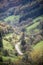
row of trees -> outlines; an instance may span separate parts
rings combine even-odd
[[[40,24],[41,35],[43,36],[43,21],[41,21]]]
[[[3,62],[2,55],[3,46],[2,39],[2,31],[0,31],[0,62]]]

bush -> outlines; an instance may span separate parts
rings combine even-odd
[[[4,50],[3,53],[4,56],[9,56],[9,54],[7,50]]]

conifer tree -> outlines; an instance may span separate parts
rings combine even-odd
[[[21,44],[22,48],[21,48],[24,53],[26,50],[25,44],[26,46],[25,36],[24,31],[25,33],[25,29],[22,30],[23,33],[21,39]]]
[[[2,57],[2,51],[3,47],[2,38],[2,32],[0,30],[0,62],[3,62]]]
[[[40,24],[41,34],[43,37],[43,22],[41,20]]]

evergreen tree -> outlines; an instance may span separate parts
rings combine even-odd
[[[0,48],[3,48],[2,37],[2,33],[0,31]]]
[[[41,20],[40,24],[41,34],[43,37],[43,22]]]
[[[3,46],[2,39],[2,32],[0,30],[0,62],[4,61],[2,59],[2,50]]]
[[[25,52],[26,51],[26,47],[25,44],[26,46],[25,36],[24,31],[25,33],[25,29],[22,30],[23,33],[21,39],[21,46],[22,52]]]

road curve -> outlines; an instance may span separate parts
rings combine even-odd
[[[17,51],[19,55],[23,55],[22,51],[20,49],[20,44],[22,43],[18,42],[19,43],[15,44],[15,48]]]

